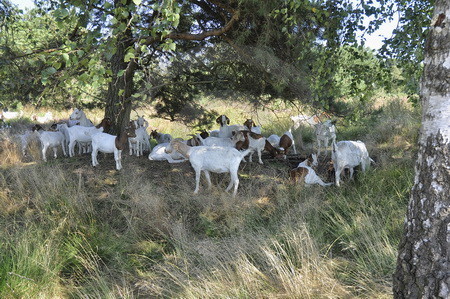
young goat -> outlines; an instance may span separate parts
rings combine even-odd
[[[332,159],[335,171],[335,182],[336,186],[340,186],[340,175],[344,169],[349,169],[350,173],[350,178],[353,178],[354,167],[361,165],[361,170],[364,172],[370,165],[373,161],[369,156],[368,152],[364,143],[360,141],[340,141],[337,143],[333,141],[332,148]]]
[[[128,139],[129,145],[129,154],[133,156],[133,152],[138,157],[142,155],[144,150],[150,150],[150,147],[149,136],[146,130],[146,127],[138,127],[138,121],[134,121],[135,127],[137,127],[135,131],[135,133],[136,137],[131,137]]]
[[[64,156],[67,156],[64,144],[65,142],[65,138],[63,134],[64,133],[59,132],[47,131],[43,131],[41,126],[37,125],[35,125],[32,129],[33,131],[37,131],[39,134],[39,138],[41,142],[43,160],[47,162],[46,153],[46,152],[49,147],[53,149],[54,154],[54,158],[57,158],[57,148],[61,145]]]
[[[309,158],[300,163],[297,168],[290,170],[290,178],[295,181],[304,181],[306,185],[318,184],[322,186],[329,186],[334,183],[326,183],[319,177],[311,166],[317,166],[318,162],[317,161],[317,157],[314,153]]]
[[[152,130],[150,134],[150,137],[156,140],[158,144],[163,143],[168,143],[173,139],[171,135],[170,134],[158,133],[156,129],[154,130]]]
[[[116,170],[122,170],[121,158],[121,154],[123,150],[128,142],[128,137],[136,137],[134,123],[130,121],[129,126],[125,127],[125,130],[121,132],[116,136],[101,132],[92,135],[92,164],[95,168],[95,166],[99,165],[97,158],[98,151],[105,153],[114,153],[114,157],[116,164]]]
[[[336,132],[335,121],[327,120],[327,121],[315,125],[315,133],[316,137],[317,147],[318,150],[317,155],[320,156],[320,152],[322,147],[327,148],[329,144],[330,139],[332,144],[335,142],[336,138]]]
[[[197,194],[199,190],[199,186],[201,171],[203,171],[207,180],[209,188],[211,188],[210,172],[219,173],[230,173],[231,181],[226,189],[227,193],[234,185],[233,198],[236,194],[239,185],[238,170],[240,163],[244,156],[248,154],[250,150],[239,152],[237,149],[229,147],[213,147],[203,146],[191,147],[177,140],[173,140],[166,149],[166,153],[170,153],[174,151],[181,153],[184,157],[188,158],[196,174],[196,187],[193,194]]]
[[[271,145],[277,149],[277,150],[282,152],[286,155],[289,151],[292,145],[294,149],[294,153],[297,154],[297,153],[293,136],[291,132],[291,130],[287,130],[281,137],[275,134],[270,135],[267,139]]]
[[[256,151],[258,155],[258,162],[259,164],[263,164],[263,162],[261,158],[261,154],[264,149],[266,144],[266,140],[262,135],[254,133],[245,130],[243,131],[237,131],[234,135],[232,139],[234,143],[238,143],[240,140],[242,143],[241,147],[245,148],[246,146],[250,150],[250,154],[249,161],[252,162],[252,157],[254,152]]]

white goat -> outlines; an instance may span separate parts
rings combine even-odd
[[[17,135],[20,140],[21,144],[21,150],[24,157],[27,156],[27,151],[28,145],[32,143],[33,142],[40,142],[39,134],[38,133],[36,129],[40,129],[39,128],[35,128],[35,130],[28,130],[26,131],[22,134]]]
[[[281,137],[275,134],[273,134],[268,137],[267,136],[267,140],[273,147],[278,148],[279,148],[280,139]]]
[[[146,128],[141,126],[136,129],[135,132],[136,137],[131,137],[128,139],[129,145],[129,154],[133,156],[133,152],[138,157],[142,155],[144,150],[149,150],[150,148],[149,136],[146,130]],[[135,125],[138,124],[137,120],[136,122],[135,120]]]
[[[92,134],[92,164],[95,168],[95,166],[99,165],[97,158],[98,151],[105,153],[114,153],[114,157],[116,164],[116,170],[122,170],[121,158],[121,154],[128,141],[128,137],[135,137],[135,129],[134,125],[130,121],[130,125],[125,128],[125,130],[120,133],[116,136],[101,132]]]
[[[230,121],[228,117],[225,115],[220,115],[216,120],[216,122],[220,125],[218,137],[223,138],[231,138],[233,135],[232,131],[238,131],[247,129],[245,126],[241,125],[229,125]]]
[[[151,131],[150,136],[157,141],[158,144],[163,143],[169,143],[173,138],[170,134],[158,133],[156,129]]]
[[[314,115],[310,116],[311,115],[305,115],[299,114],[301,115],[291,116],[290,118],[293,122],[292,130],[293,129],[297,129],[304,123],[310,126],[313,126],[319,123],[320,121],[318,117],[319,116]]]
[[[53,121],[53,115],[51,111],[49,111],[43,116],[37,116],[35,113],[32,117],[32,121],[33,120],[41,124],[43,124],[51,121],[52,119]]]
[[[314,153],[311,157],[311,159],[307,159],[300,163],[299,163],[298,167],[292,170],[291,169],[290,175],[291,179],[297,180],[299,179],[304,180],[304,181],[307,186],[315,184],[318,184],[325,187],[325,186],[329,186],[333,184],[334,183],[325,183],[316,173],[311,167],[312,166],[318,166],[317,157]]]
[[[88,119],[87,118],[85,114],[81,109],[75,108],[73,112],[70,116],[70,120],[76,121],[75,120],[79,121],[79,125],[82,126],[90,127],[94,126],[92,122]]]
[[[110,125],[110,121],[109,118],[104,118],[100,124],[95,127],[89,127],[76,125],[68,128],[69,138],[69,145],[68,143],[69,151],[69,156],[72,157],[74,156],[74,148],[76,143],[78,143],[80,147],[84,143],[91,143],[92,139],[91,136],[96,133],[103,132],[105,127]]]
[[[315,125],[315,133],[316,137],[317,147],[318,150],[317,155],[320,156],[321,147],[327,148],[329,144],[330,139],[332,144],[335,142],[336,138],[336,128],[334,124],[336,122],[329,120],[326,121]]]
[[[184,156],[179,153],[175,151],[168,153],[164,152],[169,145],[169,143],[162,143],[155,146],[149,155],[149,160],[153,160],[162,161],[166,160],[170,163],[179,163],[187,161],[187,160]]]
[[[33,130],[38,132],[40,141],[41,141],[42,151],[43,160],[47,162],[46,154],[47,150],[49,147],[53,149],[54,154],[54,158],[57,158],[57,148],[61,145],[64,156],[67,156],[64,144],[65,142],[65,138],[63,134],[64,133],[59,132],[47,131],[43,131],[41,127],[36,127],[36,125],[33,129]]]
[[[206,146],[218,146],[231,147],[235,147],[236,141],[231,138],[212,137],[210,136],[204,139],[202,138],[200,134],[196,134],[196,138],[201,142],[201,145]]]
[[[373,161],[369,156],[368,152],[364,143],[360,141],[340,141],[337,143],[333,141],[332,148],[332,159],[335,170],[335,182],[336,186],[340,186],[340,175],[344,169],[349,169],[350,173],[350,178],[353,178],[354,167],[361,165],[361,170],[364,172],[370,165]]]
[[[2,110],[0,113],[0,119],[7,120],[9,120],[22,117],[23,115],[23,111],[21,110],[20,112],[10,111],[6,111]]]
[[[177,140],[173,140],[166,149],[166,153],[170,153],[174,151],[181,153],[184,157],[188,158],[196,174],[196,187],[193,194],[197,194],[199,190],[199,186],[201,171],[203,171],[207,180],[209,188],[211,188],[210,172],[219,173],[230,173],[231,181],[226,189],[227,193],[234,185],[233,198],[236,194],[239,185],[238,170],[240,163],[244,156],[248,154],[250,150],[239,152],[237,149],[229,147],[213,147],[203,146],[191,147]]]
[[[247,148],[250,150],[250,154],[249,161],[252,162],[252,157],[254,152],[256,151],[258,155],[258,162],[259,164],[263,164],[263,162],[261,158],[261,154],[265,147],[266,140],[263,136],[247,131],[239,131],[234,134],[232,140],[236,143],[240,141],[243,142],[242,148]]]

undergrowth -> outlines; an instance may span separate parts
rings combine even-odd
[[[208,192],[203,184],[199,196],[192,196],[194,177],[188,164],[170,165],[164,162],[152,163],[145,158],[124,157],[124,168],[120,173],[114,170],[112,156],[101,156],[101,168],[92,169],[89,156],[51,160],[44,164],[36,158],[23,159],[13,141],[3,139],[2,152],[11,156],[0,168],[0,298],[48,297],[125,298],[177,297],[188,298],[251,298],[266,297],[309,298],[391,298],[391,276],[395,266],[397,245],[400,239],[406,207],[413,180],[414,141],[418,124],[412,120],[416,112],[394,104],[385,112],[380,112],[381,116],[353,127],[341,127],[338,139],[355,136],[371,145],[369,152],[377,162],[367,173],[358,173],[354,181],[346,180],[341,188],[313,186],[307,187],[289,182],[287,175],[290,165],[266,160],[264,167],[254,163],[241,166],[238,196],[234,198],[223,191],[229,181],[222,182],[222,175],[212,175],[214,187]],[[289,128],[288,118],[284,118],[267,126],[267,133],[279,133]],[[395,119],[395,110],[405,120],[395,120],[401,124],[401,129],[386,130],[389,121]],[[303,128],[301,132],[310,148],[311,128]],[[408,144],[401,156],[397,150]]]

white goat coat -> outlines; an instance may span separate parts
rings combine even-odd
[[[117,136],[101,132],[100,133],[96,133],[92,135],[92,154],[91,152],[92,160],[92,164],[95,168],[95,166],[99,165],[97,158],[98,151],[105,153],[114,153],[114,157],[116,164],[116,169],[118,170],[122,169],[121,156],[122,150],[117,149],[115,142]]]
[[[83,126],[87,126],[90,127],[94,126],[92,122],[88,119],[87,118],[84,112],[85,111],[80,110],[76,108],[70,116],[70,118],[68,119],[75,121],[79,121],[79,125]]]
[[[140,156],[143,155],[143,151],[145,150],[149,150],[150,148],[149,136],[147,132],[146,131],[146,127],[138,127],[135,131],[136,137],[131,137],[128,139],[129,145],[129,154],[133,156],[133,152],[136,156]]]
[[[184,156],[179,153],[175,151],[168,153],[164,152],[169,145],[169,143],[162,143],[155,146],[149,155],[149,160],[153,160],[162,161],[166,160],[170,163],[179,163],[187,161],[187,160]]]
[[[267,140],[273,147],[278,148],[279,148],[279,144],[280,140],[281,137],[275,134],[273,134],[268,137],[267,136]]]
[[[230,125],[224,124],[224,125],[220,127],[218,137],[223,138],[230,138],[233,136],[232,132],[235,131],[245,130],[249,129],[245,126],[241,125]]]
[[[201,173],[203,171],[207,180],[209,188],[211,187],[210,172],[221,173],[230,173],[230,183],[226,189],[227,193],[234,186],[233,196],[235,196],[239,185],[238,170],[240,163],[244,156],[248,154],[250,150],[247,150],[243,152],[239,152],[237,149],[229,147],[216,147],[202,146],[190,147],[183,144],[188,149],[186,154],[196,174],[196,187],[193,194],[197,194],[199,190],[199,185]],[[172,142],[166,150],[169,153],[175,150],[172,144]]]
[[[369,156],[368,152],[364,143],[360,141],[340,141],[337,143],[333,142],[332,151],[332,159],[335,170],[335,180],[336,186],[340,186],[340,175],[345,168],[349,169],[350,173],[350,178],[353,178],[354,167],[360,165],[363,172],[370,166],[370,162],[373,161]]]
[[[91,136],[97,133],[103,132],[103,127],[98,128],[94,127],[89,127],[76,125],[74,126],[66,128],[68,129],[69,137],[69,156],[72,157],[74,156],[74,148],[76,143],[89,143],[93,140]]]
[[[322,147],[326,148],[329,146],[329,142],[331,139],[331,144],[335,143],[336,137],[336,128],[334,124],[333,124],[331,120],[327,120],[327,121],[315,125],[315,133],[316,137],[317,147],[318,150],[317,155],[320,155],[320,152]]]
[[[46,152],[49,147],[53,149],[54,154],[54,158],[57,158],[57,150],[58,146],[61,146],[63,151],[64,156],[66,156],[66,152],[64,144],[65,142],[65,138],[63,134],[64,133],[59,132],[47,131],[38,131],[42,147],[42,152],[43,160],[47,162],[46,156]]]
[[[231,139],[231,138],[211,137],[211,136],[204,139],[199,135],[201,134],[196,134],[196,136],[200,141],[202,145],[207,146],[218,146],[231,147],[235,147],[236,142]]]
[[[318,184],[325,187],[325,186],[329,186],[333,184],[334,183],[325,183],[308,164],[310,163],[308,162],[310,161],[306,160],[300,163],[299,163],[298,167],[304,168],[308,170],[308,172],[304,179],[305,184],[308,185]]]

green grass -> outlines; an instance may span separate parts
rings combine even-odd
[[[391,276],[395,268],[397,245],[401,235],[406,208],[413,181],[413,161],[417,123],[413,121],[416,111],[393,105],[380,113],[380,117],[362,122],[356,126],[341,128],[340,136],[367,141],[370,145],[369,152],[378,161],[366,174],[359,173],[355,181],[345,181],[341,188],[316,186],[306,187],[287,181],[287,164],[267,161],[265,167],[253,163],[241,169],[238,196],[234,198],[224,192],[229,177],[223,183],[220,175],[212,175],[214,187],[208,192],[203,184],[198,196],[192,196],[194,178],[189,166],[150,162],[146,157],[133,159],[126,155],[122,172],[115,172],[111,156],[101,156],[101,168],[91,168],[88,157],[62,158],[44,163],[35,158],[25,164],[13,143],[3,143],[3,152],[11,156],[0,169],[0,297],[5,298],[73,298],[130,298],[171,297],[194,298],[248,298],[271,297],[302,298],[391,298]],[[289,127],[288,112],[275,119],[269,111],[263,124],[265,134],[281,133]],[[220,113],[233,113],[234,120],[246,115],[236,108],[228,110],[216,103],[213,108]],[[299,132],[308,148],[312,149],[312,130],[303,127]],[[183,135],[190,130],[177,123],[171,123],[166,132]],[[386,131],[389,119],[403,124],[401,130]],[[150,126],[157,126],[157,120],[150,120]]]

